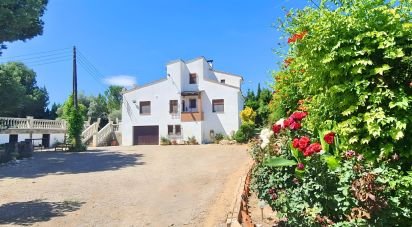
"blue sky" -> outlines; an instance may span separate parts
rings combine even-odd
[[[89,0],[50,0],[44,18],[44,34],[24,42],[19,41],[11,43],[0,58],[0,62],[11,60],[22,60],[37,73],[38,84],[47,88],[51,102],[62,103],[71,92],[72,63],[70,59],[71,48],[74,44],[84,57],[97,69],[98,73],[91,73],[94,69],[83,69],[88,66],[83,62],[78,64],[79,90],[88,95],[94,95],[104,91],[107,85],[103,83],[103,78],[120,75],[133,76],[140,85],[166,76],[166,62],[177,59],[186,60],[201,56],[214,60],[214,67],[220,70],[242,75],[244,78],[243,91],[256,88],[259,82],[264,85],[271,81],[270,71],[277,68],[278,59],[272,50],[277,47],[277,43],[286,41],[280,39],[281,34],[272,26],[279,17],[284,17],[285,13],[282,7],[291,8],[300,8],[308,4],[306,0],[261,0],[257,1],[219,0],[201,1],[197,0],[153,1],[146,0],[142,1],[126,0],[113,1]],[[27,55],[46,51],[42,54]]]

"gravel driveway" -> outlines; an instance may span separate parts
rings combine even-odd
[[[110,147],[82,153],[40,152],[35,154],[33,159],[23,161],[16,165],[0,166],[0,225],[68,226],[210,226],[223,225],[230,207],[234,192],[239,183],[239,177],[244,175],[250,162],[245,146],[197,145],[199,146],[154,146]]]

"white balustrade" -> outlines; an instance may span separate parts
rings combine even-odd
[[[98,131],[99,124],[98,122],[94,122],[93,124],[88,127],[83,131],[81,136],[82,138],[82,142],[85,143],[95,135]]]
[[[113,128],[114,133],[115,132],[119,131],[119,124],[112,124]]]
[[[104,143],[110,135],[114,132],[113,128],[114,128],[112,123],[110,122],[100,130],[97,134],[97,146],[100,146],[104,144]]]
[[[24,118],[16,118],[0,117],[0,129],[60,129],[65,130],[66,128],[66,122],[62,120],[52,120],[34,119],[30,117]]]

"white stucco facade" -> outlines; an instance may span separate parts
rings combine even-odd
[[[232,74],[214,70],[204,57],[200,57],[186,62],[179,60],[171,62],[166,66],[167,70],[167,75],[164,79],[123,92],[122,119],[122,145],[131,145],[140,144],[136,141],[136,137],[146,134],[142,128],[134,130],[135,127],[142,126],[158,127],[158,140],[162,137],[179,140],[186,140],[190,137],[194,136],[199,143],[207,143],[212,140],[211,134],[221,133],[225,135],[230,135],[240,127],[240,120],[239,113],[243,107],[243,98],[241,90],[242,77]],[[180,134],[174,131],[170,134],[170,127],[174,128],[180,126]],[[171,107],[171,100],[176,100],[178,104]],[[171,113],[170,108],[177,107],[177,112]],[[150,113],[143,112],[150,109]],[[192,82],[190,79],[192,73]],[[146,107],[140,107],[144,105],[144,102]]]

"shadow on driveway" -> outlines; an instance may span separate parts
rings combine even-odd
[[[8,177],[9,178],[35,178],[50,174],[72,174],[105,171],[116,170],[127,167],[146,164],[139,160],[144,156],[141,154],[128,154],[120,152],[112,152],[95,150],[97,151],[91,151],[75,153],[69,152],[43,152],[35,153],[33,159],[29,160],[25,160],[18,164],[0,167],[0,179]]]
[[[22,202],[15,202],[4,204],[0,206],[0,225],[8,224],[7,225],[13,224],[18,225],[31,225],[37,222],[42,222],[47,221],[54,217],[64,216],[66,212],[72,212],[78,210],[85,202],[68,201],[60,202],[49,202],[41,200],[32,200],[34,201]]]

